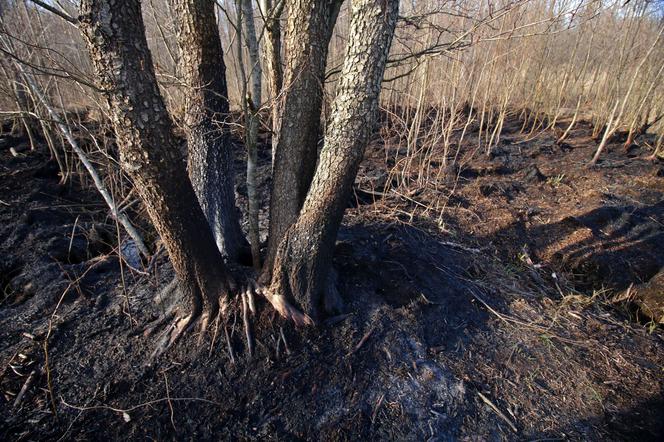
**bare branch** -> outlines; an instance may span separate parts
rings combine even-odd
[[[76,26],[78,25],[78,20],[72,17],[63,11],[62,11],[39,0],[28,0],[40,7],[58,16],[68,22]]]

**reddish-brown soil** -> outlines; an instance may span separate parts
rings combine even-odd
[[[172,277],[172,269],[163,255],[145,273],[134,272],[117,259],[117,229],[94,190],[82,189],[75,178],[63,186],[58,184],[57,169],[43,152],[24,151],[25,140],[3,137],[0,163],[0,440],[176,439],[531,440],[660,440],[664,434],[664,334],[624,290],[649,280],[664,266],[664,164],[645,160],[647,150],[637,146],[626,154],[618,144],[611,145],[597,168],[585,167],[596,145],[582,125],[562,147],[546,132],[529,141],[513,124],[491,156],[478,155],[437,184],[384,191],[391,165],[383,143],[376,141],[368,151],[338,239],[334,262],[348,315],[327,320],[320,328],[299,330],[283,322],[263,303],[253,323],[257,350],[251,358],[246,351],[241,319],[234,310],[197,346],[198,336],[188,336],[149,367],[145,363],[156,342],[141,335],[142,327],[161,314],[152,299]],[[269,188],[269,152],[262,152],[263,189]],[[9,153],[11,145],[22,151],[18,158]]]

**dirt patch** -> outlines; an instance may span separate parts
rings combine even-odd
[[[664,433],[661,371],[664,361],[662,330],[639,323],[611,300],[632,284],[646,283],[664,264],[663,180],[656,165],[610,147],[599,169],[584,168],[594,149],[582,127],[562,149],[546,134],[521,145],[515,132],[489,157],[477,157],[459,173],[457,182],[409,194],[383,190],[388,178],[385,147],[377,143],[368,152],[338,239],[334,264],[339,274],[339,289],[348,307],[346,315],[328,319],[319,330],[296,330],[262,304],[255,319],[256,353],[248,357],[236,308],[197,346],[197,335],[183,340],[151,367],[144,364],[155,343],[141,334],[142,327],[161,313],[151,299],[173,277],[169,262],[162,256],[147,273],[131,271],[118,260],[115,227],[95,194],[74,184],[60,186],[44,153],[29,151],[17,159],[0,150],[0,283],[0,437],[4,440],[50,439],[289,439],[524,440],[552,438],[586,440],[658,440]],[[427,206],[442,195],[447,197],[443,220]],[[261,156],[262,188],[269,186],[269,151]]]

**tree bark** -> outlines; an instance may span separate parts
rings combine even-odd
[[[399,0],[353,0],[348,44],[343,67],[332,108],[331,119],[325,134],[325,142],[310,189],[297,222],[290,228],[279,246],[274,265],[272,283],[268,291],[286,298],[294,298],[305,312],[315,320],[319,315],[331,265],[335,240],[359,165],[376,121],[378,101],[386,62],[397,18]]]
[[[159,91],[149,50],[147,45],[139,0],[81,0],[80,24],[96,73],[98,87],[103,90],[117,139],[122,167],[130,175],[167,250],[179,281],[185,299],[189,301],[191,309],[189,318],[199,318],[205,306],[209,315],[216,315],[221,301],[233,284],[228,275],[221,256],[187,175],[174,137],[173,126]]]
[[[264,271],[269,273],[279,244],[288,228],[295,222],[310,185],[316,167],[322,102],[324,91],[324,77],[329,43],[342,0],[286,0],[287,20],[285,34],[285,76],[280,106],[280,116],[276,133],[277,141],[274,154],[273,183],[270,205],[270,220],[268,248]]]
[[[260,6],[264,21],[266,36],[263,43],[263,51],[269,87],[274,101],[272,105],[272,161],[274,165],[274,156],[278,139],[278,118],[280,111],[278,105],[283,83],[283,70],[281,58],[281,26],[280,19],[284,4],[284,0],[278,0],[276,5],[270,0],[260,0]]]
[[[249,227],[249,236],[253,265],[256,270],[260,270],[260,261],[259,216],[260,202],[257,185],[257,173],[256,169],[258,160],[257,149],[259,122],[259,110],[262,103],[262,71],[259,53],[259,47],[255,28],[253,8],[250,0],[238,0],[241,4],[241,23],[239,27],[243,27],[249,55],[249,80],[251,85],[250,92],[247,96],[243,106],[246,124],[246,132],[245,141],[247,152],[247,166],[246,173]]]
[[[176,32],[180,55],[180,70],[186,83],[185,96],[185,120],[188,150],[188,171],[192,185],[215,238],[219,250],[231,261],[237,260],[246,242],[239,223],[239,216],[235,203],[234,176],[232,150],[226,119],[229,113],[228,96],[222,48],[215,17],[213,0],[171,0],[176,17]]]

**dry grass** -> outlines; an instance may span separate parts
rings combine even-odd
[[[406,188],[427,186],[437,188],[440,177],[467,163],[469,155],[492,152],[506,132],[505,121],[516,115],[523,122],[517,130],[535,137],[542,131],[554,130],[561,143],[580,120],[591,121],[601,147],[617,133],[625,133],[630,143],[646,131],[659,134],[659,139],[645,140],[656,156],[664,136],[664,111],[662,17],[662,5],[647,0],[602,2],[597,0],[503,0],[486,2],[475,0],[429,0],[426,4],[402,2],[400,20],[385,78],[382,105],[389,117],[383,125],[390,144],[402,146],[393,158],[393,181]],[[79,31],[67,22],[29,2],[17,2],[4,9],[1,31],[10,43],[3,50],[33,68],[42,89],[50,96],[52,106],[73,112],[66,123],[77,127],[106,121],[98,92],[94,88],[90,64]],[[31,96],[9,58],[0,69],[0,101],[5,115],[13,119],[12,132],[27,128],[30,136],[42,132],[66,180],[80,165],[49,117],[45,108]],[[145,23],[159,81],[176,123],[181,120],[183,109],[180,79],[177,72],[177,51],[170,8],[166,0],[148,0],[143,6]],[[230,100],[234,108],[240,108],[242,70],[247,71],[248,56],[237,50],[236,13],[231,1],[218,1],[219,28],[225,50]],[[345,46],[349,5],[346,1],[339,16],[329,52],[327,90],[331,98]],[[59,2],[71,16],[76,16],[76,1]],[[472,153],[461,157],[459,146],[466,142],[476,145]],[[269,90],[264,91],[263,109],[271,107],[274,101]],[[259,38],[265,36],[260,12],[255,13]],[[107,141],[101,140],[101,154],[108,154]],[[119,201],[127,197],[126,191],[118,195]],[[442,172],[431,164],[443,164]]]

